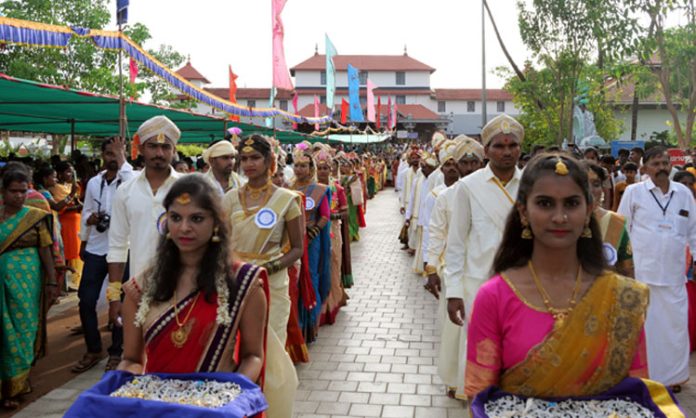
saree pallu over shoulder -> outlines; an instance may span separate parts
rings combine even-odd
[[[525,396],[544,397],[562,397],[595,395],[607,390],[628,376],[641,334],[649,298],[647,286],[614,273],[606,273],[598,278],[567,318],[564,324],[556,328],[538,345],[531,350],[524,361],[505,371],[501,377],[500,386],[504,391]]]
[[[176,309],[170,305],[157,312],[153,310],[154,319],[149,321],[143,333],[146,345],[147,359],[146,368],[148,372],[171,372],[178,373],[199,372],[232,371],[237,363],[235,357],[238,340],[239,323],[246,305],[247,297],[261,288],[261,281],[265,276],[265,270],[251,264],[234,265],[233,279],[237,294],[229,300],[228,310],[231,320],[229,324],[221,323],[216,320],[218,304],[217,294],[209,304],[197,290],[177,303]],[[171,336],[179,327],[176,321],[176,311],[181,313],[192,310],[190,318],[181,328],[186,328],[187,338],[183,344],[177,346]]]
[[[267,246],[272,240],[279,225],[283,225],[281,220],[294,202],[299,208],[302,204],[301,198],[297,193],[283,188],[277,188],[264,208],[259,207],[256,211],[247,212],[242,208],[239,198],[240,189],[233,190],[226,195],[225,199],[228,206],[232,205],[232,211],[229,215],[231,219],[233,238],[235,242],[235,254],[244,261],[261,263],[281,256],[281,247],[288,239],[287,234],[283,231],[278,248],[272,249]],[[256,219],[259,212],[266,209],[272,211],[275,218],[274,224],[266,228],[262,228],[257,225]]]
[[[15,245],[30,229],[44,222],[49,232],[52,227],[52,222],[51,214],[36,208],[25,206],[14,216],[5,221],[6,226],[0,229],[0,254],[1,254],[15,247],[22,248]],[[32,245],[38,247],[52,245],[52,239],[49,234],[43,236],[39,236],[39,242]]]

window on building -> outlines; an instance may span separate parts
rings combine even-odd
[[[256,100],[247,100],[247,106],[250,107],[256,107]]]
[[[286,100],[280,100],[279,103],[279,108],[282,110],[287,111],[288,109],[288,101]]]
[[[320,98],[320,104],[326,104],[326,97],[325,95],[321,95]]]
[[[361,106],[366,106],[367,102],[367,101],[366,97],[360,97],[360,102]]]
[[[396,105],[397,104],[406,104],[406,96],[404,95],[397,95],[395,98]]]
[[[403,71],[397,71],[396,74],[396,85],[405,85],[405,72]]]
[[[467,112],[473,113],[474,111],[475,113],[475,102],[473,101],[467,101]]]
[[[327,82],[327,75],[325,70],[324,70],[320,72],[320,85],[325,86]]]
[[[446,108],[446,102],[444,101],[438,101],[438,112],[440,113],[444,113],[447,111]]]
[[[497,104],[497,112],[503,113],[504,111],[505,113],[505,102],[503,101],[498,101]]]
[[[360,71],[359,74],[359,79],[360,85],[366,85],[368,77],[368,71]]]

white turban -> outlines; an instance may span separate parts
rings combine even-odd
[[[454,152],[456,148],[457,142],[453,140],[447,140],[442,143],[440,147],[439,155],[440,164],[443,164],[450,159],[454,159]]]
[[[499,134],[511,134],[517,137],[520,143],[524,140],[524,127],[515,119],[505,114],[501,114],[490,120],[484,127],[481,134],[483,145],[487,146],[492,139],[494,137]]]
[[[233,145],[229,141],[223,140],[216,143],[208,148],[203,152],[202,156],[206,164],[209,164],[211,158],[214,158],[227,155],[236,155],[237,152]]]
[[[458,161],[466,156],[476,158],[480,161],[484,161],[484,147],[476,140],[465,135],[460,135],[453,140],[457,143],[453,152],[454,158]]]
[[[140,126],[136,133],[139,138],[140,144],[144,144],[148,140],[153,139],[160,143],[164,143],[166,138],[174,145],[176,145],[181,135],[181,133],[177,126],[169,119],[166,116],[160,115],[149,119],[142,124]]]

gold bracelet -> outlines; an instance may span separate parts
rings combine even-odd
[[[425,268],[425,272],[427,275],[436,274],[437,274],[437,268],[433,266],[428,264]]]
[[[107,287],[106,292],[106,297],[108,302],[113,302],[121,300],[121,292],[122,286],[121,282],[112,282],[110,281]]]

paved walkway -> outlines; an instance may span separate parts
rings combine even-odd
[[[351,298],[334,325],[321,327],[317,341],[310,346],[311,363],[298,366],[300,384],[295,404],[295,416],[299,418],[322,417],[467,417],[466,409],[461,402],[447,398],[436,374],[435,359],[439,343],[436,328],[436,300],[423,289],[419,278],[411,272],[412,258],[402,251],[396,237],[401,223],[395,193],[389,188],[369,202],[367,217],[368,228],[361,231],[363,239],[352,246],[355,286],[348,291]],[[13,416],[20,418],[54,418],[62,416],[80,392],[93,385],[101,376],[103,364],[63,384]],[[696,384],[692,383],[685,386],[678,398],[688,414],[696,417]],[[691,374],[696,376],[696,356],[691,357]]]

